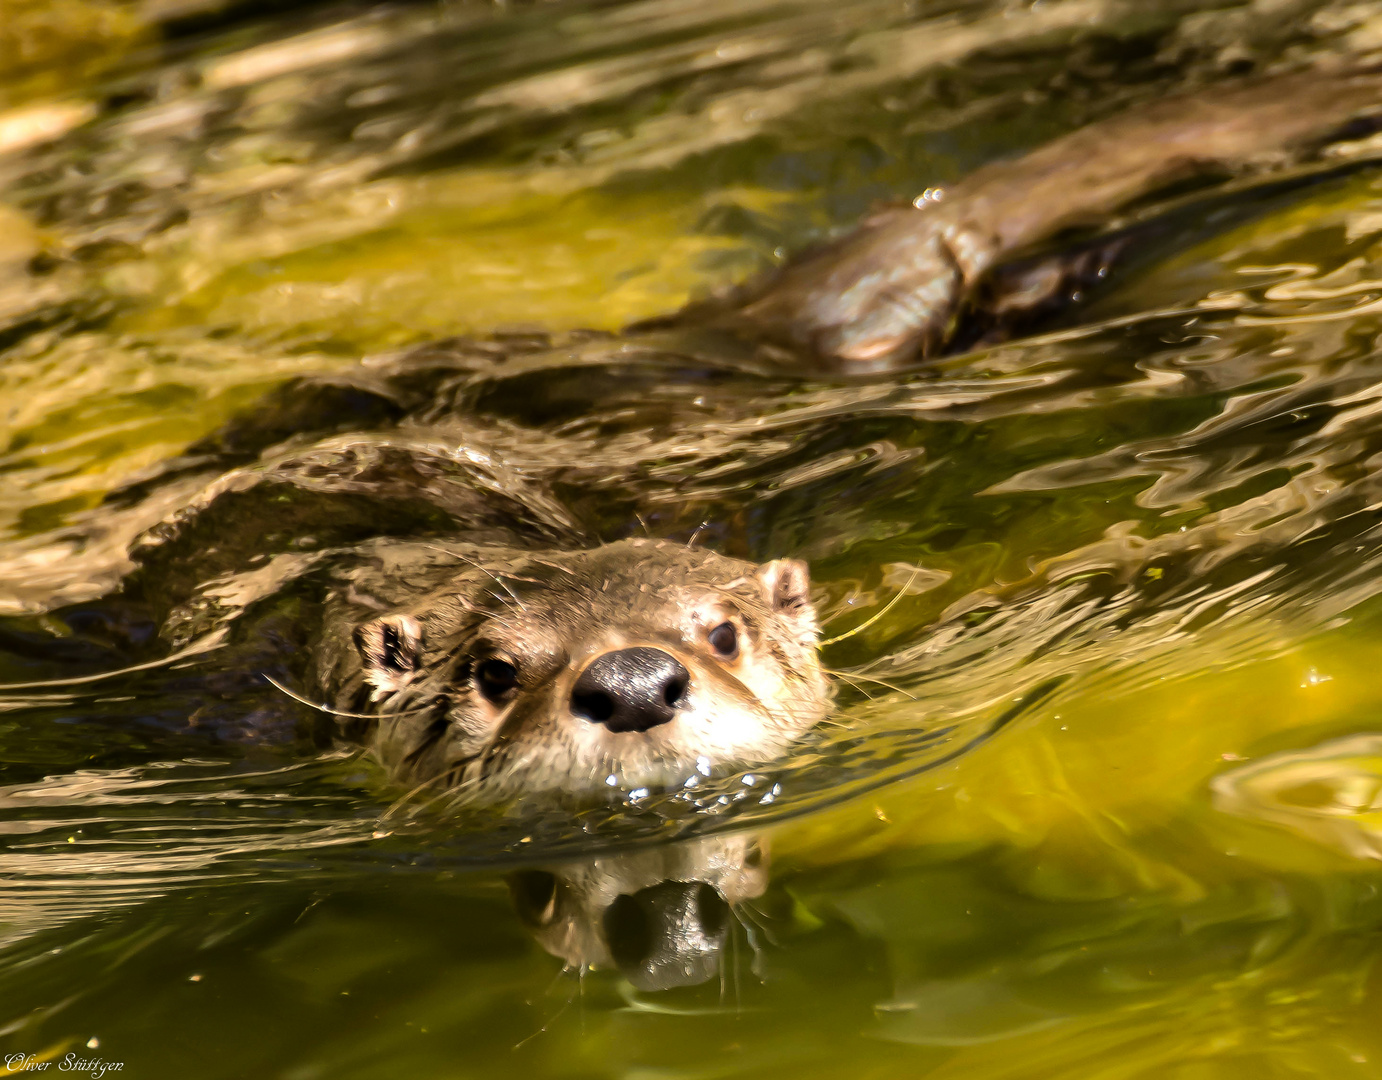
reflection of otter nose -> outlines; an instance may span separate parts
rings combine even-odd
[[[700,984],[717,974],[730,920],[730,907],[714,887],[703,881],[684,882],[665,881],[632,894],[619,896],[603,914],[603,927],[610,953],[622,974],[638,989],[652,991]]]
[[[689,674],[682,664],[666,652],[654,648],[636,647],[606,653],[592,662],[576,682],[571,697],[571,709],[577,715],[602,724],[614,732],[645,731],[672,719],[685,694],[689,681]]]

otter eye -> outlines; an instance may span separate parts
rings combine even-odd
[[[707,639],[712,647],[722,656],[726,658],[733,658],[738,653],[738,640],[736,628],[728,621],[717,626],[709,632]]]
[[[518,686],[518,671],[514,665],[503,660],[492,658],[481,663],[478,667],[476,673],[477,684],[482,694],[492,702],[498,702],[512,692]]]

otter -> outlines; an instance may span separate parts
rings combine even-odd
[[[245,447],[276,438],[288,416],[305,429],[339,420],[340,393],[325,393],[315,420],[302,407],[321,385],[282,392],[125,498],[136,521],[178,477],[199,489],[129,545],[130,569],[103,601],[55,608],[49,617],[74,632],[124,634],[119,655],[193,657],[221,692],[268,680],[315,711],[305,733],[299,709],[274,719],[213,698],[193,716],[193,727],[228,740],[299,739],[364,746],[399,785],[490,802],[528,795],[573,796],[660,791],[778,757],[825,716],[832,694],[817,654],[818,629],[807,564],[787,557],[759,563],[668,540],[629,538],[601,544],[553,493],[488,454],[386,430],[296,437],[256,454]],[[238,456],[247,462],[203,480],[208,459],[226,463]],[[130,641],[141,636],[155,642],[140,653]],[[386,395],[389,379],[379,379],[371,392]]]
[[[92,560],[69,560],[62,583],[51,577],[60,560],[41,551],[8,578],[49,595],[26,606],[63,616],[63,605],[99,589],[127,612],[102,624],[151,626],[175,650],[221,645],[222,666],[271,673],[332,718],[327,733],[368,745],[399,781],[495,793],[626,791],[776,756],[825,716],[830,692],[815,653],[817,631],[806,566],[786,558],[758,564],[649,540],[603,545],[576,507],[490,456],[463,418],[467,374],[553,347],[551,340],[496,339],[425,347],[345,376],[300,379],[93,514]],[[1309,180],[1377,153],[1367,139],[1382,112],[1382,73],[1312,72],[1157,101],[1074,132],[1019,158],[985,166],[944,193],[874,215],[847,237],[728,297],[690,307],[657,328],[723,329],[796,370],[820,361],[848,371],[898,367],[945,353],[1058,306],[1081,274],[1099,275],[1139,222],[1156,221],[1186,184]],[[591,347],[677,355],[643,327]]]
[[[701,771],[776,757],[823,717],[829,692],[816,655],[817,630],[806,564],[786,558],[759,565],[663,541],[632,539],[585,551],[540,553],[403,543],[376,547],[372,558],[345,574],[326,599],[317,678],[342,712],[368,719],[351,731],[402,782],[481,786],[492,796],[551,790],[577,793],[606,786],[624,790],[678,785]]]

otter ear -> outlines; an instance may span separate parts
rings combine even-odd
[[[421,665],[422,641],[422,629],[418,619],[408,615],[392,615],[379,618],[357,627],[354,633],[354,640],[363,660],[365,680],[379,692],[391,692],[402,686]]]
[[[810,610],[810,588],[809,571],[805,562],[793,559],[779,559],[763,565],[758,572],[758,577],[763,583],[775,611],[788,615],[798,615]]]

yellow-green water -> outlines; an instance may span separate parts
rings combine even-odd
[[[208,702],[254,714],[272,695],[231,699],[196,675],[133,675],[76,689],[0,692],[0,1047],[57,1066],[68,1053],[119,1062],[134,1077],[766,1076],[841,1077],[1366,1077],[1382,1075],[1377,957],[1382,941],[1382,726],[1377,354],[1382,180],[1365,169],[1184,225],[1059,331],[900,375],[836,382],[698,367],[596,341],[474,376],[452,432],[587,500],[611,537],[648,527],[681,538],[709,520],[708,541],[755,557],[807,557],[836,634],[909,589],[881,620],[825,653],[851,676],[825,737],[756,779],[781,795],[709,818],[709,831],[753,828],[771,853],[771,884],[737,908],[718,979],[651,992],[604,968],[571,973],[523,927],[504,880],[515,865],[573,859],[601,843],[566,818],[532,825],[549,852],[522,849],[523,819],[490,836],[387,816],[394,794],[363,760],[212,743],[183,729]],[[1247,4],[992,3],[419,5],[389,9],[231,10],[0,0],[0,679],[14,684],[72,674],[55,608],[95,599],[118,578],[118,550],[89,534],[106,494],[170,457],[283,380],[440,337],[515,329],[614,330],[728,283],[894,199],[1183,82],[1212,81],[1240,53],[1257,61],[1373,47],[1382,16],[1371,4],[1303,4],[1275,17]]]

